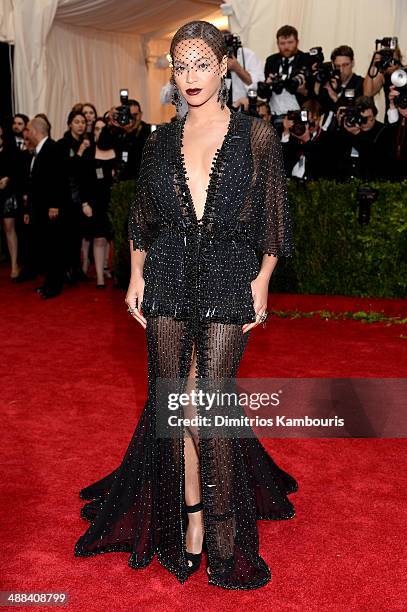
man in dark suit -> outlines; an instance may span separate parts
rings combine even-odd
[[[49,126],[43,118],[36,117],[29,122],[27,135],[34,148],[34,155],[31,163],[28,193],[28,201],[29,221],[32,226],[35,239],[32,267],[35,272],[44,272],[45,276],[43,285],[37,289],[43,300],[58,296],[62,291],[64,274],[62,244],[62,230],[64,207],[66,203],[67,192],[67,183],[57,144],[49,136]]]
[[[299,179],[303,181],[324,178],[335,178],[331,175],[336,171],[331,166],[330,161],[332,156],[330,151],[331,141],[326,131],[321,129],[321,106],[316,99],[306,101],[303,105],[302,110],[307,112],[308,121],[299,123],[286,118],[283,123],[284,129],[281,140],[282,144],[283,156],[287,177]]]
[[[331,142],[329,148],[331,152],[330,166],[334,168],[336,180],[341,181],[356,177],[366,180],[382,180],[388,178],[391,164],[391,131],[381,122],[376,119],[378,111],[373,99],[367,96],[361,96],[355,100],[355,106],[361,118],[361,124],[349,126],[343,119],[335,131],[330,132]]]

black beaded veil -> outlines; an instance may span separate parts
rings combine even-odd
[[[183,75],[188,71],[194,70],[198,73],[205,73],[209,72],[216,75],[224,76],[226,69],[227,50],[224,38],[222,32],[211,23],[204,21],[194,21],[183,25],[175,34],[172,40],[170,48],[170,62],[172,69],[171,83],[175,86],[175,77]]]

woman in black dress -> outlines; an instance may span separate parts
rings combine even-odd
[[[81,261],[82,238],[84,218],[91,215],[91,209],[83,188],[86,183],[84,176],[85,160],[88,155],[91,144],[86,135],[87,122],[84,114],[78,110],[73,110],[69,113],[67,121],[68,129],[58,143],[62,161],[69,183],[69,206],[66,207],[64,219],[65,245],[65,272],[67,281],[75,285],[79,279],[84,279]]]
[[[196,20],[179,29],[171,42],[175,103],[181,93],[190,107],[186,117],[153,131],[145,146],[135,200],[131,206],[129,228],[132,263],[132,273],[126,300],[130,313],[146,330],[148,353],[148,398],[137,427],[119,468],[81,491],[80,497],[89,500],[80,514],[92,523],[74,547],[76,556],[87,556],[112,551],[130,551],[129,567],[146,567],[157,553],[159,562],[183,583],[199,566],[202,548],[207,550],[209,583],[228,589],[255,589],[271,580],[270,568],[259,554],[257,519],[279,520],[293,518],[295,511],[287,495],[297,490],[296,480],[276,465],[256,437],[226,435],[183,424],[169,432],[165,395],[158,383],[170,381],[178,391],[201,389],[204,381],[217,388],[235,377],[251,330],[265,319],[269,280],[278,258],[292,254],[292,239],[281,147],[274,129],[263,121],[225,108],[227,53],[222,33],[210,23]],[[207,410],[190,402],[176,416],[204,416]]]
[[[94,135],[94,131],[95,123],[97,118],[97,114],[96,107],[91,103],[85,102],[82,107],[82,112],[86,119],[87,126],[86,131],[89,136],[89,139],[92,141]]]
[[[86,179],[84,183],[88,192],[87,199],[92,210],[92,215],[85,220],[84,227],[84,238],[89,241],[93,238],[93,250],[97,279],[97,288],[105,288],[104,274],[105,256],[106,247],[111,237],[111,227],[108,215],[108,210],[110,202],[111,189],[116,171],[117,163],[112,137],[107,129],[102,129],[107,126],[103,118],[98,118],[94,124],[93,139],[95,144],[92,155],[86,159]]]
[[[17,169],[18,165],[17,152],[10,140],[6,136],[6,131],[0,124],[0,219],[2,222],[5,234],[11,262],[11,272],[10,277],[12,281],[16,280],[19,274],[20,270],[18,263],[18,240],[16,230],[16,221],[18,205],[17,182]]]

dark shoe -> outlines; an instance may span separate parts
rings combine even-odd
[[[88,282],[90,279],[88,275],[81,269],[80,269],[77,274],[77,277],[79,281],[84,282]]]
[[[60,295],[61,291],[47,289],[43,289],[41,293],[41,298],[45,300],[46,299],[51,299]]]
[[[41,294],[42,294],[45,288],[44,286],[39,286],[35,288],[35,292]]]
[[[106,284],[102,283],[104,284],[96,284],[96,288],[99,289],[104,289],[106,288]]]
[[[16,279],[12,282],[20,283],[29,281],[34,280],[37,276],[38,275],[34,273],[22,272],[15,278]]]
[[[22,269],[21,266],[18,265],[15,272],[11,272],[10,277],[11,282],[16,282],[16,280],[20,275],[22,273]]]
[[[226,578],[229,576],[234,564],[234,557],[233,555],[227,559],[223,562],[223,570],[221,571],[217,571],[214,575],[213,574],[208,563],[208,566],[207,564],[206,571],[210,579],[213,575],[213,578],[214,576],[217,580]]]
[[[78,283],[78,278],[77,273],[72,270],[70,270],[65,272],[65,281],[68,285],[72,286],[76,286]]]
[[[201,563],[202,555],[202,551],[199,553],[192,553],[186,550],[185,552],[188,563],[190,560],[191,564],[188,568],[188,576],[192,575],[195,572],[199,569]],[[203,506],[202,501],[192,506],[186,506],[187,513],[192,513],[197,512],[203,510]]]

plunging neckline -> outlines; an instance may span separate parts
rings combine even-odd
[[[186,120],[188,113],[182,118],[179,141],[179,150],[182,168],[185,180],[185,187],[192,213],[195,221],[198,225],[202,225],[203,221],[205,220],[208,206],[209,195],[212,191],[213,183],[216,174],[214,171],[218,162],[221,152],[223,152],[226,143],[230,135],[233,121],[234,111],[230,110],[230,114],[228,126],[220,148],[217,148],[213,157],[208,177],[208,182],[202,215],[200,219],[197,218],[197,213],[188,182],[189,178],[185,162],[185,159],[183,151],[184,129]]]

